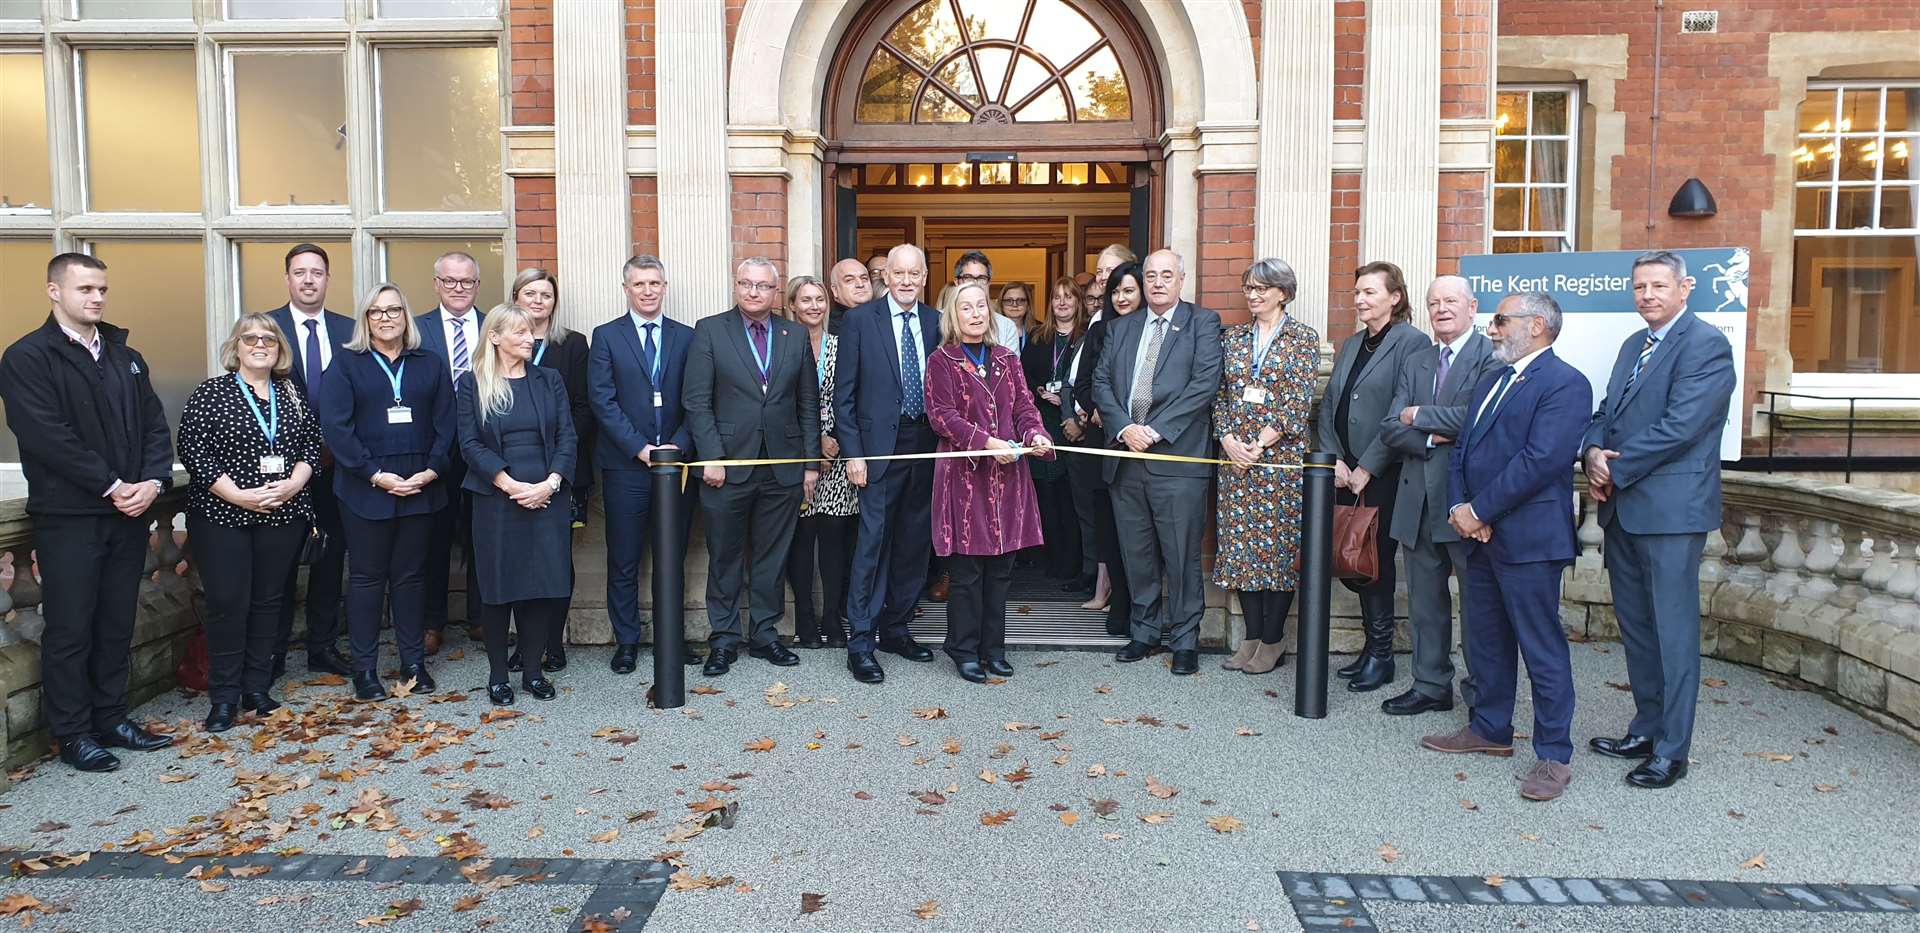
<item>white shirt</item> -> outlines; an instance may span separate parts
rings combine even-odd
[[[901,324],[900,315],[908,310],[900,307],[892,294],[888,291],[887,304],[890,311],[889,327],[896,345],[895,364],[897,368],[904,356],[905,347],[901,340]],[[913,313],[910,317],[907,332],[915,347],[916,356],[923,368],[927,359],[923,337],[917,313]],[[924,368],[921,374],[924,382]]]
[[[994,317],[996,321],[996,343],[1018,354],[1022,351],[1021,341],[1022,333],[1020,327],[1012,319],[994,312]]]
[[[97,363],[103,354],[103,342],[97,327],[91,341],[84,340],[74,331],[61,324],[60,328],[69,339],[85,347]]]
[[[303,371],[307,373],[323,372],[330,366],[332,351],[330,335],[324,319],[325,309],[309,314],[289,303],[289,308],[294,324],[294,333],[287,335],[292,342],[296,352],[302,355]],[[308,322],[313,322],[319,346],[319,358],[317,367],[314,360],[305,357]]]
[[[1070,385],[1077,380],[1077,373],[1085,345],[1084,339],[1075,347],[1073,357],[1069,365],[1067,381]],[[1092,324],[1097,323],[1101,320],[1103,312],[1096,312],[1088,322],[1087,329],[1091,328]]]
[[[1518,359],[1511,367],[1514,371],[1514,377],[1503,387],[1499,387],[1484,400],[1474,419],[1476,425],[1485,417],[1490,416],[1497,408],[1504,395],[1510,392],[1514,384],[1521,380],[1528,365],[1542,353],[1549,349],[1549,346],[1543,346]]]
[[[1150,307],[1145,309],[1147,314],[1136,351],[1136,358],[1134,362],[1134,379],[1138,380],[1140,371],[1145,362],[1147,349],[1151,342],[1156,321],[1165,321],[1159,326],[1163,330],[1162,339],[1162,347],[1164,351],[1165,343],[1172,335],[1171,315],[1179,307],[1177,303],[1163,313],[1153,311]],[[1130,385],[1123,388],[1130,398],[1132,389]]]
[[[464,335],[464,343],[468,350],[469,370],[478,351],[479,326],[477,322],[478,314],[470,307],[466,313],[457,316],[441,306],[438,310],[442,318],[448,356],[449,368],[452,372],[452,378],[456,382],[462,370],[453,370],[455,330],[459,329]]]
[[[664,343],[665,329],[663,319],[664,315],[663,311],[650,318],[630,309],[629,318],[633,325],[642,349],[643,363],[647,362],[644,357],[648,334],[647,327],[652,326],[655,357],[653,365],[657,367],[659,361],[664,359]],[[651,382],[654,373],[651,369],[648,374]]]

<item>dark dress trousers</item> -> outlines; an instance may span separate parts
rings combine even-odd
[[[694,455],[691,435],[686,425],[682,391],[694,329],[662,315],[655,319],[655,358],[648,358],[634,314],[626,313],[595,328],[588,358],[588,400],[598,428],[593,457],[602,472],[603,505],[606,517],[608,615],[617,645],[638,645],[640,638],[638,571],[651,535],[651,479],[647,464],[637,458],[648,444],[678,446],[690,460]],[[689,480],[685,495],[693,496],[700,483]],[[690,527],[692,499],[683,510]],[[653,405],[656,392],[661,405]]]
[[[314,474],[308,486],[313,505],[313,523],[327,535],[327,544],[321,556],[309,567],[306,603],[307,643],[309,649],[334,646],[338,636],[346,541],[337,503],[333,495],[329,459],[324,453],[313,465]],[[315,382],[324,380],[325,372],[308,373],[306,316],[296,315],[288,304],[267,312],[284,333],[293,350],[292,381],[301,398],[311,404],[315,394]],[[311,333],[316,340],[329,342],[330,360],[339,360],[352,336],[353,320],[344,315],[324,310]],[[280,605],[275,654],[284,654],[290,637],[298,597],[297,584],[302,564],[295,560],[288,573]]]
[[[1106,622],[1108,634],[1117,637],[1128,636],[1132,627],[1132,599],[1120,553],[1119,536],[1114,517],[1111,492],[1104,476],[1108,458],[1064,453],[1072,481],[1075,508],[1092,516],[1090,522],[1083,525],[1083,545],[1097,561],[1107,565],[1110,590]],[[1068,362],[1073,378],[1067,403],[1080,414],[1084,437],[1075,445],[1096,449],[1108,446],[1108,430],[1090,419],[1098,410],[1094,401],[1093,378],[1107,338],[1109,325],[1114,317],[1092,322],[1075,352],[1079,365]]]
[[[126,345],[127,330],[104,323],[96,325],[102,352],[97,362],[88,349],[68,337],[51,314],[40,328],[19,338],[0,358],[0,398],[4,399],[8,425],[17,439],[28,491],[26,509],[33,519],[43,593],[42,681],[49,731],[57,741],[108,730],[125,720],[129,651],[152,517],[122,515],[106,495],[115,482],[157,482],[164,491],[171,483],[173,450],[168,424],[142,355]]]
[[[1547,349],[1532,359],[1492,405],[1485,404],[1512,368],[1504,366],[1486,375],[1474,391],[1459,448],[1449,460],[1447,508],[1468,504],[1477,518],[1493,527],[1489,543],[1465,542],[1468,558],[1463,583],[1472,612],[1467,618],[1465,648],[1475,684],[1470,723],[1479,736],[1501,744],[1512,741],[1518,658],[1526,661],[1535,716],[1532,745],[1539,760],[1570,763],[1574,692],[1567,641],[1559,616],[1562,573],[1578,554],[1570,472],[1592,404],[1591,389],[1585,376]]]
[[[1079,519],[1075,511],[1075,497],[1071,490],[1071,477],[1066,464],[1057,459],[1035,459],[1027,460],[1039,498],[1047,572],[1054,577],[1069,579],[1081,574],[1083,560]],[[1055,444],[1069,444],[1061,429],[1063,408],[1041,397],[1049,383],[1062,382],[1058,395],[1063,403],[1071,404],[1071,392],[1065,385],[1067,369],[1077,343],[1069,338],[1056,334],[1045,338],[1030,338],[1020,354],[1022,369],[1035,406]]]
[[[683,390],[687,424],[700,459],[819,458],[819,401],[815,367],[806,330],[793,322],[769,316],[763,319],[769,335],[768,367],[763,381],[747,331],[748,320],[737,307],[701,320],[694,329]],[[804,491],[804,471],[816,465],[794,464],[726,468],[726,482],[701,494],[709,554],[707,606],[713,648],[765,647],[774,643],[785,604],[784,568]],[[751,626],[743,623],[739,602],[743,564],[749,560]]]
[[[848,588],[848,652],[873,652],[881,642],[908,639],[908,625],[925,585],[932,554],[931,523],[932,461],[867,461],[868,485],[860,491],[859,527]],[[911,417],[904,413],[904,388],[897,334],[901,320],[893,315],[889,296],[884,295],[847,312],[842,327],[834,393],[835,433],[844,459],[934,451],[937,441],[924,413]],[[919,329],[923,388],[926,356],[940,346],[939,311],[921,302],[910,312]]]
[[[392,365],[401,378],[401,401],[412,413],[409,423],[391,423],[388,411],[394,404],[392,384],[373,351],[342,353],[328,370],[316,405],[325,439],[335,458],[333,486],[349,541],[347,616],[355,670],[376,671],[379,633],[389,587],[396,644],[402,664],[422,663],[428,550],[435,513],[446,508],[456,432],[452,386],[438,357],[420,349],[404,351]],[[378,471],[407,477],[429,468],[439,477],[414,496],[395,496],[370,484]]]
[[[451,558],[456,542],[465,556],[465,590],[469,604],[477,603],[477,581],[473,563],[473,531],[471,523],[471,497],[462,487],[465,470],[464,461],[456,454],[450,457],[449,472],[443,476],[447,483],[447,501],[433,521],[426,566],[425,626],[436,630],[444,627],[449,618]],[[438,357],[445,366],[451,396],[453,376],[451,350],[447,342],[444,310],[436,306],[433,310],[417,316],[415,321],[421,337],[420,349]],[[470,359],[482,352],[480,335],[484,333],[485,316],[477,306],[467,312],[474,320],[475,346],[469,348]],[[450,422],[446,428],[452,435],[458,429]]]

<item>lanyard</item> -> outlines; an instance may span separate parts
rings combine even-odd
[[[1053,350],[1053,361],[1051,373],[1058,377],[1061,363],[1066,356],[1066,352],[1072,345],[1065,335],[1056,334]]]
[[[817,381],[820,386],[824,388],[827,377],[827,371],[824,351],[827,347],[826,341],[829,337],[823,337],[821,352],[815,355],[816,365]]]
[[[401,385],[404,374],[405,360],[401,361],[397,371],[389,365],[383,354],[376,350],[369,351],[376,361],[385,372],[391,384],[395,405],[400,404],[402,400]]]
[[[253,392],[237,371],[234,378],[267,442],[269,450],[273,450],[279,427],[279,411],[277,405],[277,388],[270,377],[269,382],[268,414],[264,417]]]
[[[773,336],[770,321],[764,321],[759,324],[767,329],[767,354],[763,357],[752,339],[752,332],[753,322],[748,322],[747,329],[748,345],[759,371],[760,381],[764,387],[767,383],[772,355],[772,346]]]
[[[543,339],[536,341],[536,347],[532,357],[532,362],[534,366],[539,366],[549,345],[548,341]]]
[[[974,366],[978,374],[983,378],[986,374],[986,362],[988,358],[988,351],[987,346],[984,342],[977,357],[972,347],[962,344],[963,351]]]
[[[1254,326],[1255,330],[1253,335],[1254,343],[1253,378],[1257,380],[1260,374],[1265,360],[1286,320],[1285,314],[1268,333],[1265,342],[1261,341],[1257,322]]]

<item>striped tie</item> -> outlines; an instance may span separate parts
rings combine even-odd
[[[1654,351],[1659,338],[1649,333],[1644,346],[1627,381],[1622,394],[1630,393],[1635,385],[1638,377]]]
[[[453,340],[451,356],[451,368],[455,379],[462,373],[471,370],[470,353],[464,331],[464,318],[452,318],[454,325]]]

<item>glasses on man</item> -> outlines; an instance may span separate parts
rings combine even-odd
[[[1528,318],[1538,316],[1533,314],[1521,313],[1496,313],[1492,319],[1492,325],[1497,328],[1504,328],[1510,323]]]
[[[366,316],[371,320],[401,319],[407,311],[403,306],[373,306],[368,309]]]
[[[471,291],[477,287],[479,280],[474,278],[452,278],[435,275],[436,280],[442,285],[452,290],[459,291]]]
[[[982,285],[987,284],[991,279],[986,276],[970,276],[962,275],[956,277],[956,283],[962,285],[967,285],[971,284]]]
[[[259,333],[250,333],[239,336],[239,342],[243,345],[249,347],[268,347],[277,345],[277,340],[274,335]]]
[[[735,280],[736,287],[749,293],[774,292],[777,286],[773,283],[765,282],[753,282],[745,280]]]

